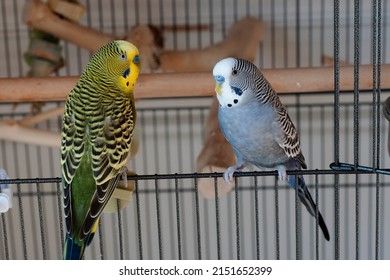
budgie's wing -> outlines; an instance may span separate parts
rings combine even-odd
[[[80,232],[80,239],[82,240],[88,236],[92,231],[100,215],[109,201],[118,183],[123,171],[122,169],[117,171],[118,174],[105,183],[96,186],[97,188],[96,192],[95,192],[91,201],[91,205],[88,211],[81,229]]]
[[[294,158],[300,163],[302,168],[305,169],[307,168],[304,157],[301,152],[299,138],[298,133],[285,108],[278,98],[274,101],[276,101],[276,106],[275,106],[277,118],[277,126],[276,130],[279,131],[275,134],[277,135],[276,140],[280,146],[290,158]]]
[[[81,240],[90,233],[100,215],[109,201],[114,191],[123,172],[125,172],[125,165],[128,157],[134,126],[132,120],[126,123],[124,116],[119,113],[119,115],[112,115],[105,119],[103,123],[103,127],[100,131],[99,137],[95,141],[94,145],[92,145],[92,163],[93,175],[96,182],[96,190],[92,198],[89,210],[86,215],[80,235]],[[129,115],[133,115],[131,112]]]
[[[67,233],[72,232],[72,217],[71,184],[77,170],[80,165],[82,157],[84,153],[85,145],[84,139],[85,137],[85,133],[81,133],[81,131],[77,131],[75,123],[77,118],[78,123],[84,123],[83,115],[79,114],[75,115],[73,110],[71,101],[67,100],[64,113],[62,128],[61,151],[61,155],[62,177],[64,189],[63,188],[64,196],[64,210]]]
[[[124,116],[119,114],[119,116],[105,116],[102,122],[97,121],[93,128],[88,132],[94,135],[94,130],[99,131],[93,143],[91,152],[93,176],[96,184],[96,190],[91,199],[91,205],[82,225],[79,238],[82,240],[90,233],[101,213],[108,202],[124,170],[130,147],[132,132],[133,134],[133,122],[124,122]],[[64,183],[64,208],[66,227],[68,234],[72,231],[73,222],[72,211],[72,181],[75,175],[76,171],[80,166],[81,160],[85,151],[85,142],[88,141],[85,133],[78,132],[75,125],[76,117],[79,126],[85,126],[83,114],[73,114],[70,102],[64,114],[62,144],[61,148],[62,156],[62,175]],[[132,116],[132,111],[127,113]],[[96,124],[101,123],[101,126]]]

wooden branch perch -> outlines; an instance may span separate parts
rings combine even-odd
[[[135,190],[135,182],[134,180],[130,180],[126,181],[126,183],[122,180],[120,180],[111,197],[104,210],[105,213],[114,213],[124,208],[129,204],[132,199],[133,194]],[[133,176],[137,174],[132,171],[127,171],[127,176]],[[119,210],[118,208],[119,205]]]
[[[327,66],[333,66],[334,64],[334,57],[323,55],[322,54],[321,59],[322,65]],[[340,66],[349,66],[353,64],[351,64],[346,61],[341,60],[339,63],[340,63]]]
[[[205,73],[165,73],[141,74],[137,83],[135,90],[135,95],[136,99],[158,98],[183,97],[215,96],[214,81],[211,72]],[[65,100],[68,94],[75,84],[78,77],[51,77],[29,78],[0,78],[0,102],[22,102],[45,101],[54,101]],[[299,68],[277,69],[265,69],[261,71],[267,79],[278,93],[333,92],[334,88],[333,79],[334,78],[333,67],[321,67],[317,68]],[[354,89],[353,66],[344,66],[340,68],[340,91],[350,91]],[[361,90],[368,90],[372,89],[372,65],[362,65],[360,68],[360,74],[359,85]],[[383,64],[381,70],[382,76],[390,76],[390,64]],[[383,79],[381,82],[382,89],[390,89],[390,79]]]
[[[29,116],[23,119],[19,120],[12,120],[0,121],[0,131],[2,132],[0,135],[0,139],[7,140],[20,143],[24,143],[43,146],[54,147],[60,147],[60,133],[51,131],[33,128],[30,126],[32,126],[43,121],[57,116],[63,114],[64,108],[56,108],[35,115]]]
[[[205,96],[214,96],[214,83],[211,73],[169,73],[165,74],[142,74],[136,87],[136,94],[137,99],[150,98]],[[28,102],[58,100],[65,100],[69,92],[77,81],[78,77],[42,77],[40,78],[0,78],[0,102]],[[325,92],[333,92],[333,67],[317,68],[281,69],[271,69],[262,71],[277,92],[282,93]],[[20,123],[0,123],[2,139],[19,141],[28,139],[30,143],[52,146],[59,145],[58,136],[46,131],[41,131],[26,127],[43,120],[41,115]],[[340,85],[342,91],[352,91],[354,86],[352,66],[342,66],[341,70]],[[372,65],[365,65],[360,67],[360,90],[372,90]],[[382,65],[382,76],[390,76],[390,64]],[[381,85],[383,89],[390,89],[390,79],[383,79]],[[62,112],[59,108],[57,112],[44,113],[51,117]]]
[[[60,133],[23,126],[16,122],[12,122],[0,121],[0,129],[1,133],[0,135],[0,139],[16,142],[23,143],[27,143],[35,145],[47,146],[52,147],[60,147]]]
[[[227,57],[239,57],[254,61],[258,46],[263,37],[263,23],[257,19],[251,18],[245,18],[233,24],[224,40],[208,47],[198,50],[176,51],[163,51],[160,58],[161,62],[161,68],[163,71],[188,72],[212,71],[215,64],[220,60]]]

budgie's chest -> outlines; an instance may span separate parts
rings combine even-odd
[[[231,107],[233,108],[226,107],[224,108],[220,107],[218,112],[221,129],[226,138],[233,148],[237,157],[241,157],[243,161],[251,163],[259,167],[274,167],[279,164],[286,162],[288,158],[284,151],[279,145],[277,140],[280,136],[280,129],[274,108],[272,106],[259,104],[254,102],[244,106]]]

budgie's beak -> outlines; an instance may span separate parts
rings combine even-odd
[[[220,96],[221,96],[222,92],[222,84],[220,83],[216,83],[215,88],[216,93]]]
[[[222,76],[214,76],[215,82],[216,80],[215,90],[217,94],[221,96],[222,92],[222,85],[225,80],[226,79]]]

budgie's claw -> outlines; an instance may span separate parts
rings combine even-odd
[[[236,169],[235,166],[232,166],[230,167],[224,172],[223,177],[224,181],[227,182],[233,183],[234,181],[233,175]]]
[[[278,174],[278,179],[281,181],[286,181],[287,183],[288,179],[288,176],[286,171],[286,167],[283,165],[279,165],[277,166]]]
[[[226,170],[223,175],[223,178],[225,182],[235,183],[234,182],[233,174],[237,171],[241,171],[245,166],[245,163],[242,164],[238,164],[233,166],[231,166],[228,168]]]

